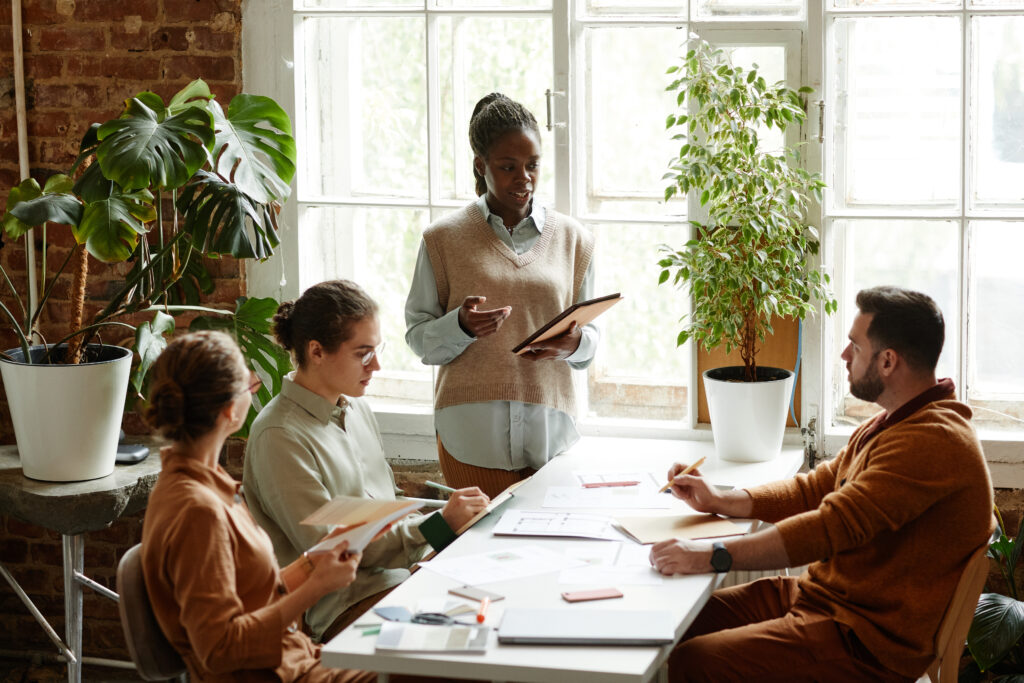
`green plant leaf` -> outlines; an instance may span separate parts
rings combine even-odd
[[[75,195],[61,194],[44,194],[35,198],[20,203],[10,209],[9,213],[24,223],[33,227],[48,222],[74,226],[81,221],[83,210],[82,204]]]
[[[137,394],[142,395],[147,373],[160,354],[167,346],[165,335],[172,334],[175,328],[175,322],[173,317],[162,312],[158,311],[151,322],[144,322],[137,327],[135,342],[133,350],[139,357],[139,362],[131,375],[131,384]]]
[[[224,181],[214,174],[200,170],[193,181],[183,189],[178,198],[177,207],[185,217],[183,229],[192,236],[193,242],[200,251],[210,255],[230,255],[236,258],[252,258],[263,259],[269,257],[280,242],[276,217],[280,207],[275,203],[263,204],[242,192],[240,188]]]
[[[291,122],[284,110],[269,97],[241,94],[231,100],[226,118],[216,101],[209,102],[216,130],[216,169],[218,174],[235,182],[242,191],[259,202],[282,201],[288,197],[296,166],[296,145],[291,133]]]
[[[11,210],[20,204],[36,199],[42,195],[42,190],[34,179],[28,178],[10,189],[6,203],[6,209],[3,220],[3,231],[12,238],[19,238],[33,228],[35,224],[19,218]]]
[[[166,108],[169,115],[174,115],[180,113],[188,108],[192,106],[199,106],[205,108],[208,102],[213,100],[213,96],[207,84],[201,79],[196,79],[190,83],[172,97]],[[200,99],[200,103],[195,101]]]
[[[267,337],[271,328],[271,321],[279,305],[273,298],[261,298],[249,299],[242,297],[236,301],[236,312],[223,316],[202,316],[195,319],[190,326],[190,330],[215,329],[226,331],[235,337],[249,365],[258,372],[264,380],[264,384],[256,394],[246,422],[237,434],[247,437],[256,414],[281,390],[284,377],[292,368],[289,354]]]
[[[147,202],[152,200],[152,196],[146,191],[132,193],[115,193],[105,199],[89,203],[84,207],[80,222],[71,229],[77,242],[85,245],[90,254],[102,261],[110,263],[127,260],[135,249],[139,235],[144,235],[147,231],[146,223],[155,220],[155,209]]]
[[[123,116],[103,124],[96,133],[100,142],[96,153],[103,175],[127,190],[147,188],[158,189],[173,189],[183,186],[207,160],[215,138],[210,113],[201,108],[192,106],[175,115],[163,118],[164,111],[155,110],[138,98],[131,98]]]
[[[1001,660],[1024,635],[1024,603],[998,593],[983,593],[980,597],[968,635],[968,646],[972,655],[982,671],[986,671]]]

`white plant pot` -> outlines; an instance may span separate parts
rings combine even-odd
[[[780,453],[783,439],[794,376],[791,371],[777,368],[758,368],[759,382],[743,382],[743,366],[708,369],[703,376],[716,452],[720,458],[731,461],[758,462],[771,460]],[[777,377],[778,379],[759,379],[765,377]]]
[[[76,365],[12,362],[0,358],[0,370],[9,405],[23,472],[29,478],[47,481],[82,481],[107,476],[113,472],[133,352],[122,347],[90,344],[87,354],[99,360]],[[34,361],[45,353],[45,346],[30,347],[31,356]],[[25,359],[20,348],[5,352],[17,360]]]

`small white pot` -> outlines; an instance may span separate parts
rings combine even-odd
[[[0,358],[0,369],[10,409],[23,472],[29,478],[47,481],[82,481],[107,476],[113,472],[132,359],[131,349],[90,343],[87,356],[98,360],[77,365],[11,362]],[[29,348],[33,361],[43,356],[46,347],[40,345]],[[17,360],[25,358],[20,348],[5,352]]]
[[[717,456],[726,460],[746,462],[758,462],[770,460],[780,454],[794,377],[793,372],[779,368],[758,367],[758,382],[743,382],[743,366],[734,366],[708,370],[703,373],[704,382]]]

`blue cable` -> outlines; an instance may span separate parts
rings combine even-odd
[[[798,342],[797,357],[794,372],[794,380],[791,392],[790,405],[790,414],[795,425],[799,427],[799,423],[796,418],[794,405],[796,385],[801,363],[802,351],[802,329],[803,321],[802,318],[798,320]]]

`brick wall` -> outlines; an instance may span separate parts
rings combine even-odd
[[[76,155],[80,138],[91,123],[118,116],[125,99],[147,89],[166,99],[196,77],[204,79],[224,105],[242,89],[240,38],[242,0],[22,0],[22,13],[30,173],[40,182],[54,172],[67,172]],[[13,573],[45,615],[55,617],[51,622],[63,635],[63,587],[60,536],[9,517],[0,517],[0,561]],[[8,188],[20,181],[15,105],[11,1],[0,0],[0,201],[6,202]],[[86,574],[113,588],[117,558],[141,537],[142,514],[118,521],[111,528],[86,535],[85,552]],[[126,657],[115,604],[86,590],[84,643],[87,656]],[[53,646],[5,582],[0,582],[0,650],[53,650]],[[236,261],[228,259],[208,263],[217,289],[204,303],[229,305],[244,291],[243,272]],[[100,307],[111,285],[127,273],[124,265],[107,266],[90,258],[86,316]],[[70,315],[71,275],[62,276],[42,320],[43,334],[52,340]],[[21,293],[27,288],[27,262],[22,240],[0,248],[0,261]],[[50,226],[48,266],[59,264],[72,244],[68,229]],[[0,403],[0,444],[14,441],[5,397]],[[6,321],[0,325],[0,349],[17,345]],[[9,307],[14,301],[5,288],[0,297]],[[132,432],[141,429],[138,420],[128,422]]]

